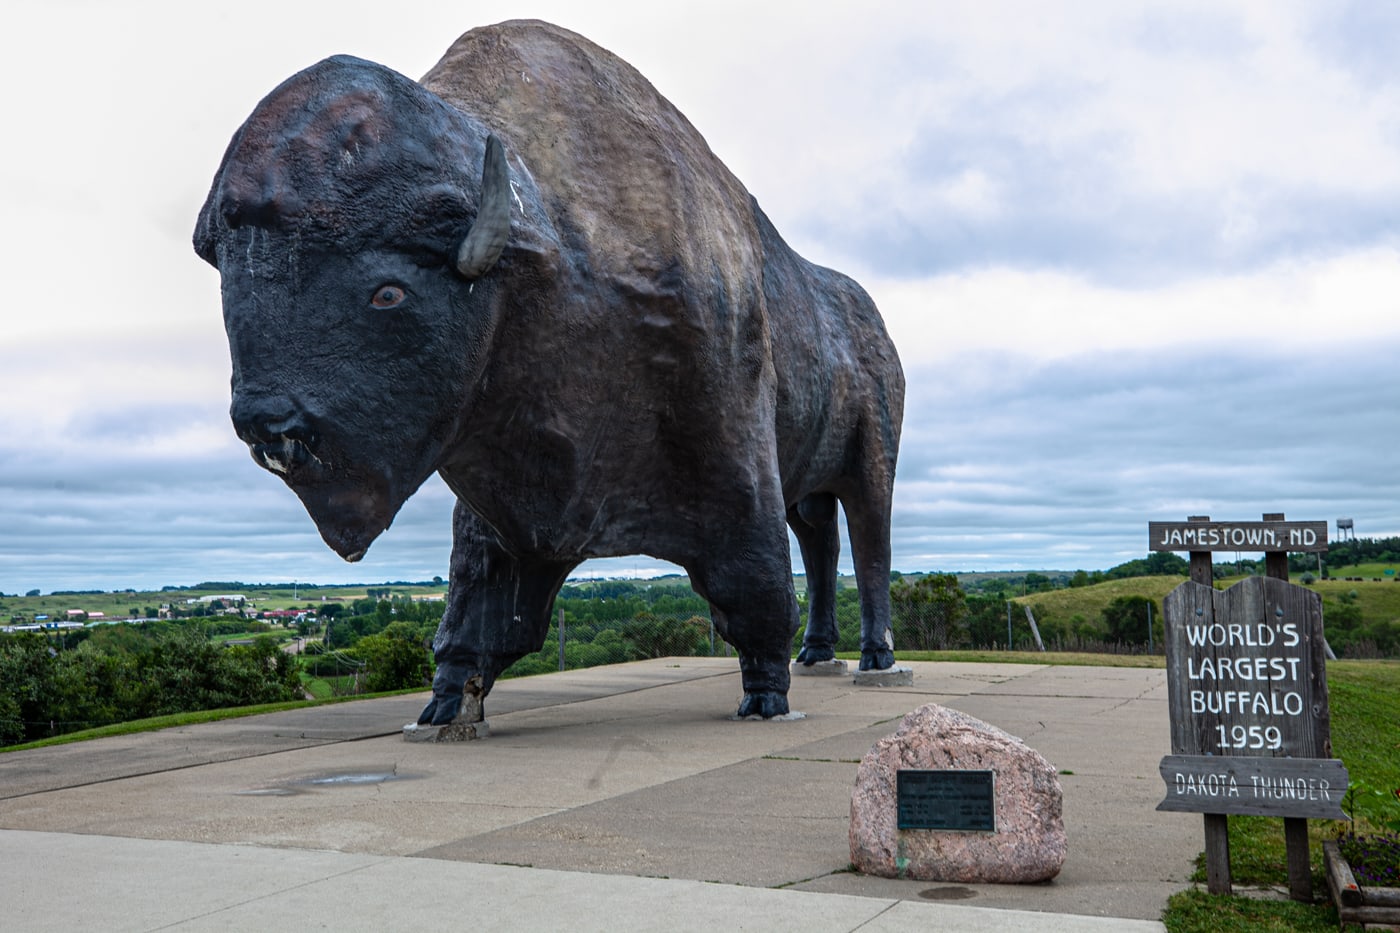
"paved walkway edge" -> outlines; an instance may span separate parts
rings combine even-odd
[[[6,929],[25,931],[100,929],[112,931],[203,930],[408,929],[471,927],[504,931],[558,929],[578,931],[705,930],[894,933],[931,929],[985,933],[1034,930],[1049,933],[1159,933],[1165,929],[1159,922],[985,908],[686,881],[324,851],[0,830],[0,903],[4,903]]]

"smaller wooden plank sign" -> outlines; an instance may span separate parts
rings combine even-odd
[[[921,829],[953,831],[995,832],[995,773],[990,770],[953,770],[899,769],[896,776],[898,830]]]
[[[1155,809],[1162,811],[1332,819],[1347,819],[1341,807],[1348,784],[1348,772],[1339,759],[1302,759],[1253,757],[1168,755],[1161,760],[1160,773],[1166,785],[1166,797]]]
[[[1264,521],[1230,522],[1187,521],[1183,522],[1149,522],[1149,549],[1157,551],[1198,552],[1327,552],[1328,525],[1326,521]]]

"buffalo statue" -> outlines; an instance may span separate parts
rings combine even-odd
[[[741,717],[786,715],[791,644],[799,625],[787,529],[796,533],[809,583],[809,613],[800,663],[834,658],[838,499],[846,514],[861,604],[861,669],[886,669],[894,663],[889,610],[890,514],[904,391],[902,368],[876,308],[855,281],[799,258],[691,124],[632,67],[574,33],[541,22],[510,22],[465,33],[421,82],[356,57],[334,56],[293,75],[264,98],[232,138],[196,224],[194,249],[218,270],[232,365],[231,422],[258,464],[279,475],[301,500],[327,544],[348,561],[359,560],[406,500],[435,471],[455,495],[449,596],[434,643],[436,673],[424,725],[481,718],[481,702],[503,668],[543,645],[553,601],[570,572],[585,559],[643,553],[681,565],[741,660]]]

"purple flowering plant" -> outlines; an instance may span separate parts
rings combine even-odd
[[[1338,846],[1360,886],[1400,887],[1400,788],[1390,791],[1377,789],[1356,778],[1350,783],[1343,805],[1350,821],[1338,834]],[[1358,832],[1357,827],[1358,816],[1377,831]]]

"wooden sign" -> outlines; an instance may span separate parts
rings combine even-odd
[[[1308,758],[1330,758],[1330,720],[1322,629],[1321,597],[1315,591],[1273,578],[1251,576],[1223,592],[1188,580],[1165,597],[1168,696],[1173,754]]]
[[[929,829],[934,830],[995,832],[995,773],[990,770],[951,770],[899,769],[896,776],[897,812],[897,829]]]
[[[1202,552],[1226,551],[1233,552],[1327,552],[1327,521],[1188,522],[1149,522],[1149,549],[1157,551]]]
[[[1347,818],[1341,806],[1349,781],[1348,771],[1339,759],[1311,759],[1172,755],[1164,757],[1160,764],[1160,773],[1166,785],[1166,797],[1155,809],[1162,811],[1334,819]]]
[[[1260,522],[1213,522],[1202,514],[1178,523],[1149,523],[1150,549],[1190,552],[1189,580],[1164,599],[1169,710],[1173,754],[1162,759],[1161,772],[1169,791],[1159,809],[1202,813],[1204,823],[1207,890],[1216,895],[1231,894],[1228,821],[1230,813],[1264,813],[1283,817],[1290,896],[1297,901],[1313,901],[1307,819],[1314,816],[1337,817],[1336,793],[1345,793],[1348,775],[1331,753],[1321,600],[1314,591],[1288,584],[1288,551],[1326,551],[1326,522],[1286,522],[1284,513],[1265,513]],[[1213,588],[1212,551],[1264,551],[1266,578],[1252,577],[1221,593]]]

